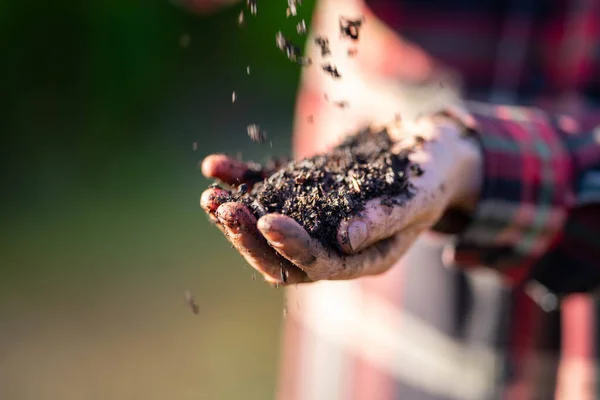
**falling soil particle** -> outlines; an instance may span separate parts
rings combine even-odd
[[[302,1],[292,0],[288,0],[288,7],[286,10],[286,16],[288,17],[297,15],[297,6],[302,4]]]
[[[199,306],[190,291],[186,291],[184,294],[184,297],[187,304],[190,309],[195,315],[199,315]]]
[[[249,8],[250,12],[252,15],[256,15],[257,13],[257,1],[255,0],[247,0],[247,7]]]
[[[354,20],[350,19],[340,16],[339,21],[340,33],[342,37],[347,37],[356,42],[359,38],[359,31],[364,21],[364,17]]]
[[[306,34],[307,30],[305,21],[303,19],[302,21],[298,23],[296,27],[298,34]]]
[[[331,54],[331,51],[329,45],[329,41],[327,38],[323,37],[316,37],[314,41],[316,45],[320,47],[321,51],[321,57],[325,57]]]
[[[391,153],[393,142],[385,129],[376,132],[366,129],[349,138],[326,154],[298,161],[287,162],[275,170],[272,164],[264,170],[276,171],[257,184],[246,194],[230,194],[233,200],[243,202],[258,218],[268,213],[279,213],[293,218],[305,228],[309,234],[328,246],[337,247],[336,232],[340,221],[363,210],[367,201],[376,198],[381,198],[384,205],[402,204],[398,198],[410,198],[415,190],[408,180],[414,170],[408,158],[409,149],[398,153]]]
[[[333,66],[330,64],[324,64],[323,66],[322,64],[322,69],[332,77],[335,79],[338,79],[342,77],[337,69],[337,67]]]
[[[279,49],[286,54],[286,55],[291,61],[296,62],[300,55],[300,48],[285,37],[280,30],[276,35],[276,44]]]
[[[252,141],[256,142],[257,143],[262,143],[265,141],[266,137],[266,132],[262,130],[259,126],[255,124],[250,124],[252,125],[248,125],[247,130],[248,135]]]
[[[341,109],[345,109],[345,108],[349,107],[349,103],[347,101],[341,100],[343,101],[337,101],[332,103],[337,107]]]

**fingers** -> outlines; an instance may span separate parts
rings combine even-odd
[[[249,263],[271,283],[284,284],[300,283],[308,281],[306,275],[277,254],[267,243],[256,227],[256,220],[249,210],[241,204],[231,202],[232,198],[228,192],[219,188],[213,188],[205,190],[200,199],[201,206],[208,214],[211,219]]]
[[[447,163],[442,162],[445,156],[439,150],[444,148],[434,141],[428,142],[423,138],[424,142],[410,154],[411,166],[408,170],[411,190],[410,195],[404,195],[394,198],[374,199],[367,202],[364,210],[354,217],[342,221],[338,229],[337,241],[342,251],[347,254],[354,254],[365,249],[383,239],[388,238],[410,227],[419,227],[424,230],[430,227],[439,219],[449,203],[452,193],[447,187],[452,186],[447,176]]]
[[[202,193],[200,200],[200,204],[202,208],[209,216],[213,222],[218,222],[218,218],[214,215],[220,205],[225,203],[231,201],[231,195],[226,191],[220,188],[209,188]]]
[[[342,255],[338,252],[323,245],[317,240],[310,237],[306,231],[294,220],[285,216],[270,213],[259,220],[257,226],[270,245],[286,258],[303,270],[311,281],[326,280],[343,280],[382,273],[391,267],[412,243],[418,234],[418,229],[411,229],[375,244],[365,251],[351,256]]]
[[[252,184],[260,181],[265,177],[261,167],[252,163],[247,163],[233,159],[225,155],[220,154],[208,155],[203,161],[201,168],[203,173],[206,177],[218,179],[230,185],[237,185],[243,183]]]
[[[259,219],[257,226],[260,231],[272,247],[274,248],[287,259],[302,269],[305,270],[310,267],[317,261],[312,248],[313,240],[305,230],[292,218],[277,214],[269,214]]]
[[[337,240],[342,251],[347,254],[354,254],[367,248],[372,245],[422,221],[424,224],[428,219],[425,214],[429,211],[428,203],[436,200],[436,196],[425,188],[419,188],[412,198],[405,196],[397,197],[390,200],[374,199],[367,202],[364,209],[359,215],[342,221],[338,229]]]
[[[241,203],[229,202],[219,206],[216,212],[216,216],[223,227],[224,232],[229,240],[251,266],[261,273],[269,283],[286,284],[301,283],[309,281],[306,275],[287,260],[279,255],[272,249],[256,227],[257,223],[253,214]]]

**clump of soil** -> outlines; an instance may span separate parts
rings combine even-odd
[[[408,158],[409,149],[397,154],[390,152],[393,143],[386,129],[376,132],[364,130],[346,140],[328,153],[299,161],[292,161],[278,166],[277,170],[262,181],[255,184],[248,193],[245,185],[233,195],[234,199],[247,205],[257,218],[269,213],[278,213],[292,217],[306,229],[309,234],[328,246],[337,247],[336,233],[340,221],[363,210],[367,201],[376,198],[382,198],[382,204],[392,206],[399,201],[393,197],[403,195],[407,198],[411,196],[414,189],[409,182],[409,176],[414,173]]]

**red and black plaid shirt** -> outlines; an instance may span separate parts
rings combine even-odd
[[[600,282],[600,0],[480,0],[368,0],[370,11],[419,49],[400,54],[394,46],[375,46],[381,75],[392,76],[403,68],[402,63],[420,65],[414,58],[423,56],[450,67],[461,74],[471,114],[461,119],[477,131],[484,156],[484,185],[476,213],[463,231],[454,237],[424,239],[419,247],[386,275],[349,282],[327,282],[289,289],[283,367],[279,396],[284,400],[408,399],[548,399],[556,397],[572,400],[600,398],[600,381],[596,378],[597,358],[600,353],[600,304],[594,295],[573,293],[594,291]],[[426,263],[440,264],[443,251],[445,263],[460,267],[454,272],[427,270]],[[490,284],[489,271],[499,272],[510,285]],[[455,318],[459,330],[440,329],[441,320]]]

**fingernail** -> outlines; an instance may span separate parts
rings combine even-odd
[[[365,222],[359,220],[351,223],[347,231],[350,248],[354,251],[361,247],[360,246],[364,244],[367,238],[368,232],[368,228]]]
[[[274,229],[276,224],[272,223],[272,219],[268,216],[259,220],[257,225],[262,234],[268,239],[271,245],[276,246],[280,245],[284,238],[283,234],[280,230]]]
[[[277,231],[273,230],[266,232],[265,235],[269,241],[269,242],[272,246],[280,248],[283,247],[283,243],[284,235],[281,233]]]
[[[238,220],[234,214],[229,210],[224,211],[220,209],[216,211],[216,215],[220,223],[232,230],[235,231],[239,230],[240,224]]]

